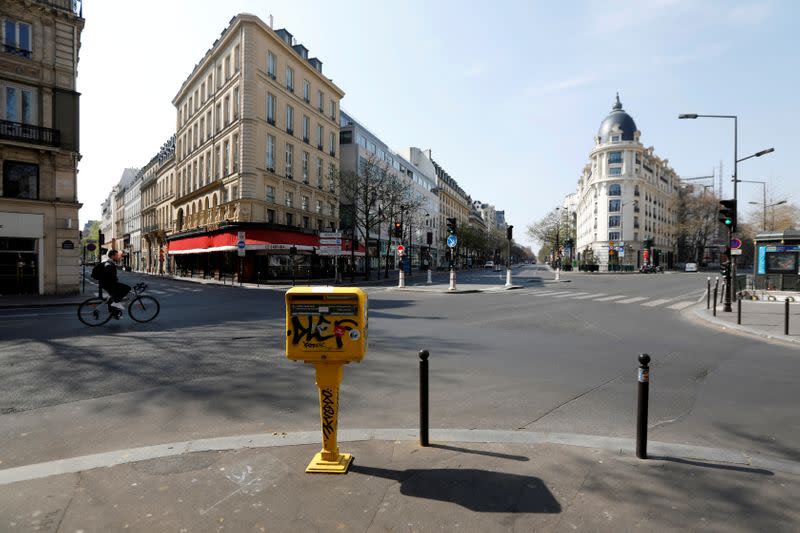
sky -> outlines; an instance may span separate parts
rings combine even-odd
[[[576,0],[568,2],[496,0],[492,2],[411,0],[400,2],[360,0],[334,2],[311,0],[184,0],[123,2],[86,0],[82,11],[86,22],[82,37],[77,83],[81,98],[81,155],[78,178],[82,222],[100,218],[100,206],[126,167],[143,167],[175,131],[176,111],[171,102],[180,86],[236,13],[246,12],[274,22],[274,29],[286,28],[323,63],[323,72],[347,93],[340,105],[399,153],[409,146],[432,150],[433,156],[472,198],[503,209],[518,241],[528,242],[523,230],[562,202],[565,195],[575,191],[599,125],[611,109],[616,91],[641,133],[642,144],[653,147],[682,177],[707,176],[723,165],[723,196],[732,197],[733,122],[721,119],[677,120],[678,113],[738,115],[740,158],[771,146],[776,152],[739,163],[739,179],[768,181],[768,200],[800,203],[800,185],[792,170],[799,144],[800,107],[796,96],[800,85],[800,43],[796,31],[800,3],[793,0]],[[740,213],[762,199],[761,185],[739,184]]]

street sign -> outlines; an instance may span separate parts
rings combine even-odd
[[[318,254],[324,256],[337,256],[341,255],[341,246],[321,246],[319,249]]]
[[[730,247],[733,249],[740,249],[742,246],[742,242],[740,239],[736,238],[732,238],[730,242]],[[733,255],[737,255],[739,254],[735,254]]]
[[[731,253],[731,255],[742,255],[743,251],[741,248],[732,248]]]
[[[319,238],[322,239],[339,239],[343,236],[341,232],[320,232],[319,234]]]
[[[399,255],[403,255],[405,250],[404,246],[402,245],[398,245],[397,248],[397,252]]]
[[[447,237],[447,243],[448,247],[453,248],[455,248],[457,244],[458,240],[456,235],[452,234]]]
[[[238,257],[242,257],[246,255],[246,247],[245,232],[241,231],[237,235],[237,247]]]
[[[320,239],[320,245],[324,246],[325,245],[337,245],[341,246],[343,240],[339,239],[332,239],[334,238],[329,239],[325,238],[327,239]]]

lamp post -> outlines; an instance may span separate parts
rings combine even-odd
[[[678,119],[716,118],[729,119],[734,119],[734,163],[733,186],[733,199],[735,203],[737,199],[738,169],[738,163],[754,157],[760,157],[774,151],[774,148],[769,148],[740,159],[738,157],[738,117],[735,115],[718,115],[696,114],[679,114]],[[733,261],[731,261],[731,268],[727,269],[726,280],[726,285],[723,312],[732,312],[732,279],[735,279],[735,266]],[[737,222],[734,218],[733,223],[729,228],[728,241],[725,248],[728,249],[733,235],[732,227],[736,227]],[[731,259],[730,254],[727,259]]]
[[[561,207],[556,207],[555,210],[557,213],[556,234],[556,238],[554,258],[556,263],[555,281],[560,281],[560,241],[559,243],[560,235],[560,213]]]
[[[766,204],[766,200],[764,197],[763,208],[763,231],[766,231],[766,218],[767,208],[773,208],[778,205],[781,205],[787,203],[787,200],[783,200],[770,204]],[[772,228],[774,232],[774,228],[774,208],[772,211]],[[752,201],[748,204],[758,205],[758,202],[752,202]]]

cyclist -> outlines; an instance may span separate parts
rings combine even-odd
[[[109,306],[121,313],[124,307],[121,301],[131,290],[130,286],[119,282],[117,276],[117,263],[121,261],[124,256],[123,252],[113,249],[108,252],[107,260],[103,264],[102,276],[100,280],[100,288],[109,294]]]

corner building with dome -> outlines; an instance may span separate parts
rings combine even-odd
[[[586,165],[578,182],[576,211],[572,219],[575,225],[577,258],[580,263],[593,263],[599,265],[599,271],[639,269],[644,263],[669,268],[673,266],[676,249],[679,193],[681,180],[665,159],[656,156],[653,146],[645,148],[640,141],[641,134],[631,116],[625,112],[618,96],[607,117],[601,123]]]

